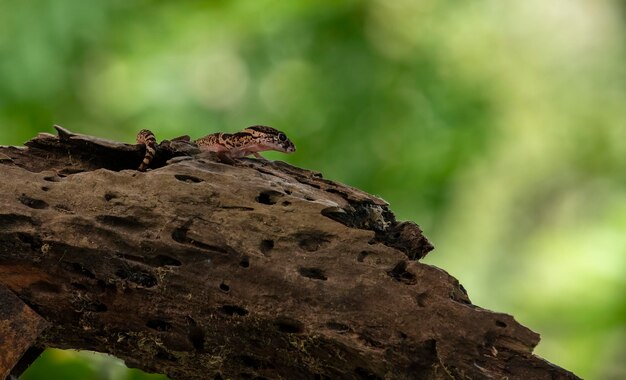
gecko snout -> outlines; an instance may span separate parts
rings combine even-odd
[[[287,141],[283,143],[284,152],[287,153],[292,153],[296,151],[296,147],[295,146],[291,141],[287,140]]]

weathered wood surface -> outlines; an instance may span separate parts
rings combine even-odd
[[[0,378],[4,379],[9,376],[29,348],[35,345],[40,333],[47,327],[47,322],[31,309],[8,289],[4,286],[0,284]]]
[[[491,312],[472,305],[461,285],[443,270],[416,261],[433,248],[414,223],[396,221],[386,202],[356,189],[323,179],[320,174],[278,162],[265,163],[246,158],[231,166],[200,155],[194,145],[183,139],[161,144],[153,170],[143,173],[133,170],[141,160],[144,148],[80,135],[58,128],[59,136],[43,134],[27,143],[28,148],[0,147],[0,286],[4,286],[50,324],[33,347],[75,348],[110,353],[143,370],[168,374],[173,379],[383,379],[438,379],[483,378],[572,379],[577,377],[531,354],[540,337],[507,315]]]

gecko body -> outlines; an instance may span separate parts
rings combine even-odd
[[[292,141],[282,132],[271,127],[258,125],[254,125],[247,128],[240,132],[234,133],[216,133],[210,134],[196,140],[195,143],[201,151],[215,152],[222,161],[230,162],[234,159],[252,155],[261,160],[265,160],[260,154],[260,152],[272,150],[287,153],[295,152],[296,148]],[[137,144],[144,144],[146,147],[146,152],[143,160],[139,167],[140,172],[145,170],[149,165],[153,159],[156,152],[156,139],[150,130],[141,130],[137,136]]]
[[[284,133],[273,128],[266,126],[257,125],[249,127],[242,131],[233,134],[223,133],[216,133],[207,135],[195,141],[201,150],[215,152],[219,155],[230,159],[243,157],[253,154],[256,158],[263,159],[259,152],[268,151],[272,150],[287,153],[295,152],[295,146],[287,137]]]

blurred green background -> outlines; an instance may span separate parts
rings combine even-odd
[[[161,139],[187,134],[195,138],[216,131],[236,131],[252,124],[267,124],[285,131],[299,148],[295,155],[267,154],[268,158],[285,160],[378,195],[389,201],[398,217],[418,222],[437,249],[423,261],[445,269],[462,282],[476,305],[510,314],[543,336],[537,354],[586,378],[626,379],[626,4],[616,0],[437,1],[433,0],[322,0],[144,1],[0,0],[0,144],[20,144],[56,123],[77,132],[130,142],[138,130],[149,127]],[[21,379],[162,379],[127,370],[112,358],[94,354],[49,350]]]

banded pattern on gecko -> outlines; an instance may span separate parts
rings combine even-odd
[[[142,129],[137,135],[136,140],[137,144],[141,144],[145,145],[146,151],[142,162],[138,168],[139,171],[145,171],[153,159],[156,153],[156,138],[152,131],[146,129]]]
[[[252,155],[259,159],[264,160],[259,152],[268,151],[272,150],[287,153],[295,152],[295,145],[287,137],[283,132],[267,126],[255,125],[233,134],[225,133],[214,133],[195,140],[195,143],[201,151],[215,152],[223,161],[230,162],[234,159]],[[139,171],[144,171],[153,159],[155,154],[155,147],[156,139],[153,133],[148,130],[141,130],[137,136],[137,144],[144,144],[146,147],[146,151],[143,161],[139,167]]]

